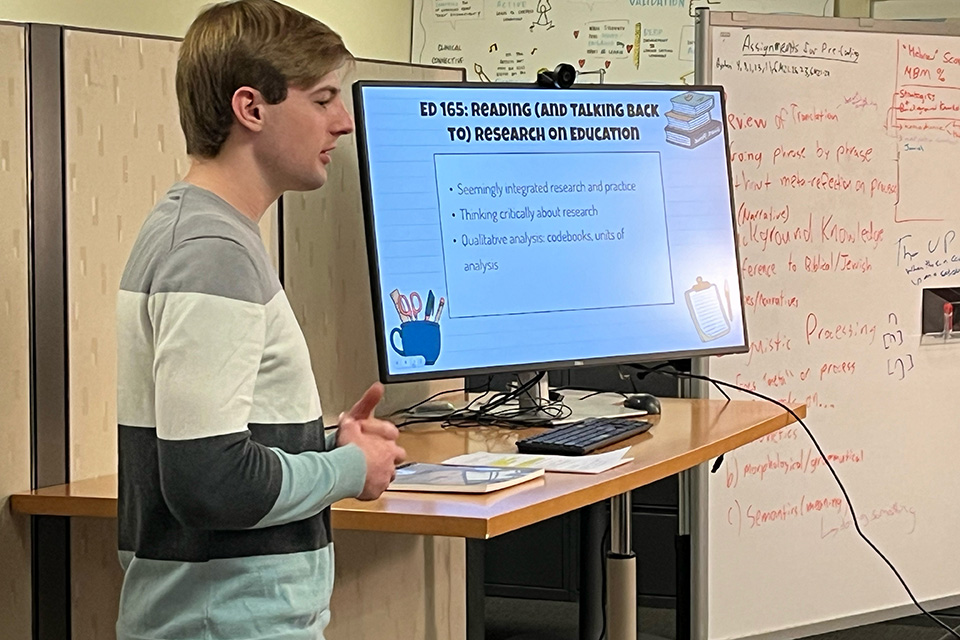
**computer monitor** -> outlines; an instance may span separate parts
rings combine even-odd
[[[380,376],[385,383],[503,372],[521,372],[746,352],[747,343],[722,89],[715,86],[596,86],[559,89],[493,84],[361,81],[354,85],[357,138]]]

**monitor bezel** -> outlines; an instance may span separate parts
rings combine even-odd
[[[696,85],[642,84],[575,85],[565,89],[547,89],[531,83],[488,83],[388,80],[358,80],[352,85],[359,176],[365,232],[365,238],[374,317],[374,325],[379,377],[383,383],[392,383],[447,379],[467,376],[553,370],[587,366],[620,365],[644,362],[748,353],[750,344],[748,333],[739,248],[740,244],[736,213],[730,151],[729,146],[725,145],[727,179],[730,198],[731,221],[739,287],[741,322],[743,329],[743,344],[711,348],[598,357],[459,369],[421,370],[404,373],[390,373],[385,316],[389,309],[385,309],[380,281],[374,209],[370,182],[369,159],[365,123],[363,88],[370,87],[454,88],[476,91],[514,89],[561,92],[609,90],[709,91],[718,93],[721,112],[723,141],[729,140],[725,100],[726,96],[722,86],[702,84]]]

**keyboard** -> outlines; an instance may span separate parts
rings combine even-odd
[[[600,417],[586,419],[554,428],[536,435],[516,441],[519,453],[562,455],[583,455],[636,435],[646,432],[652,426],[651,422],[629,418]]]

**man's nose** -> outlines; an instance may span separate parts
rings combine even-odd
[[[336,122],[336,128],[334,132],[338,135],[345,135],[353,132],[355,128],[353,119],[342,102],[340,105],[341,112],[340,117]]]

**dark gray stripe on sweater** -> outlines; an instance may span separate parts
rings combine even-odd
[[[311,551],[325,547],[330,541],[329,510],[300,522],[260,529],[227,530],[255,525],[270,510],[280,491],[280,463],[273,452],[248,442],[244,446],[245,434],[234,434],[198,440],[170,442],[158,440],[153,429],[120,425],[119,546],[121,550],[137,550],[137,556],[150,559],[198,562],[214,559]],[[325,450],[322,424],[319,420],[305,425],[250,425],[251,440],[292,453]],[[254,485],[243,476],[263,464],[269,481],[265,486]],[[164,465],[163,492],[161,488],[160,459]]]

